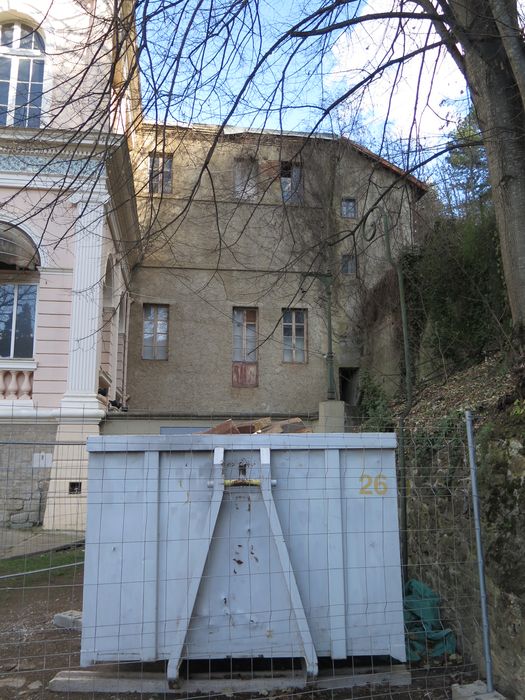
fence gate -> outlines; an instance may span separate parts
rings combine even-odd
[[[395,435],[389,434],[223,435],[97,437],[89,439],[89,484],[81,661],[83,667],[100,661],[168,660],[168,679],[176,680],[182,660],[259,659],[301,658],[307,676],[317,676],[317,657],[388,656],[404,662],[405,656],[395,463]]]

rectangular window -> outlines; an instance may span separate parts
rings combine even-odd
[[[357,203],[356,199],[352,198],[343,198],[341,201],[341,218],[357,218]]]
[[[342,274],[347,275],[355,275],[357,271],[357,260],[356,255],[352,254],[343,254],[341,257],[341,270]]]
[[[82,493],[82,482],[78,481],[79,482],[69,482],[69,487],[68,491],[70,495],[78,495]]]
[[[254,387],[258,385],[257,359],[257,308],[234,307],[233,312],[233,342],[232,365],[232,387]]]
[[[8,113],[11,66],[11,59],[8,57],[0,56],[0,126],[6,126]]]
[[[0,357],[7,358],[21,358],[28,359],[33,357],[34,339],[36,312],[37,284],[1,284],[0,289]]]
[[[149,160],[149,191],[153,194],[172,194],[172,173],[173,157],[169,155],[160,156],[156,154],[151,154]]]
[[[168,305],[152,304],[144,304],[143,309],[143,338],[142,355],[143,359],[152,360],[168,360],[168,332],[169,310]]]
[[[283,362],[296,363],[305,363],[307,359],[307,349],[306,345],[307,337],[307,310],[303,309],[284,309],[282,313],[283,315]]]
[[[300,164],[293,163],[292,161],[280,161],[280,183],[283,202],[293,204],[300,203],[302,198],[302,169]]]
[[[43,89],[44,61],[39,60],[35,60],[28,58],[19,58],[18,73],[18,79],[16,89],[15,104],[14,125],[18,126],[38,128],[40,123]]]
[[[257,196],[257,160],[249,158],[235,159],[234,164],[234,195],[237,199],[246,200],[254,200]]]

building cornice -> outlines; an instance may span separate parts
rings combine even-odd
[[[34,129],[11,127],[0,127],[0,152],[24,155],[48,156],[53,155],[84,156],[96,157],[101,154],[107,154],[108,150],[115,151],[125,140],[123,136],[104,131],[97,131],[85,132],[77,130],[55,129],[50,128]]]

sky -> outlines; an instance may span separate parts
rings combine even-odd
[[[418,143],[430,148],[448,136],[469,109],[468,91],[459,70],[445,51],[433,50],[404,63],[400,69],[392,67],[366,89],[337,108],[329,118],[319,121],[323,108],[374,70],[379,64],[437,40],[429,22],[406,20],[405,32],[397,35],[397,22],[390,20],[370,22],[329,35],[323,51],[319,51],[320,38],[300,42],[296,39],[285,43],[282,50],[271,54],[238,103],[228,123],[235,126],[307,131],[313,128],[320,131],[342,132],[376,149],[381,145],[385,122],[389,141]],[[159,15],[152,25],[150,41],[157,47],[150,70],[143,70],[143,85],[149,74],[157,73],[156,95],[161,94],[159,111],[154,114],[150,106],[148,113],[153,118],[196,123],[219,123],[228,117],[230,108],[257,60],[284,30],[321,4],[319,0],[261,0],[257,3],[208,4],[208,9],[192,14],[197,2],[184,4],[186,14]],[[346,6],[358,16],[371,12],[389,11],[399,0],[356,0]],[[171,57],[186,27],[190,29],[182,60],[177,65]],[[214,40],[202,43],[203,31],[213,25]],[[239,7],[239,17],[226,29],[225,19]],[[224,36],[235,37],[237,51],[222,42]],[[287,64],[291,45],[298,50],[295,59]],[[405,9],[420,9],[407,0]],[[287,72],[286,80],[280,83],[284,66]],[[212,17],[210,8],[218,8],[217,17]],[[152,8],[162,0],[148,0]]]
[[[400,75],[396,75],[397,66],[390,69],[364,93],[359,103],[361,117],[373,133],[380,133],[387,118],[391,134],[404,140],[411,137],[430,144],[440,140],[455,127],[458,119],[468,111],[469,103],[465,81],[453,60],[447,52],[434,49],[403,64]],[[339,39],[333,50],[335,64],[327,78],[327,82],[340,87],[360,80],[381,62],[408,52],[438,40],[436,33],[415,20],[409,22],[403,41],[396,40],[397,22],[393,20],[376,22],[359,25]],[[376,12],[388,11],[393,4],[387,0],[374,0],[372,10]]]

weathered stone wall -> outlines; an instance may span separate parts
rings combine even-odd
[[[53,454],[53,445],[56,435],[56,423],[36,423],[28,424],[14,423],[10,425],[0,424],[1,437],[0,448],[0,527],[27,528],[40,524],[44,515]]]
[[[464,420],[460,417],[449,421],[444,419],[430,431],[421,429],[407,433],[409,576],[421,579],[442,596],[444,618],[457,634],[461,653],[466,661],[476,663],[483,674],[482,634],[478,576],[470,481]],[[525,422],[508,411],[495,420],[486,419],[476,427],[478,478],[486,568],[493,661],[496,687],[510,698],[525,700],[525,511],[525,493],[523,486],[525,475]]]
[[[321,138],[242,132],[222,135],[205,170],[203,166],[218,129],[210,127],[156,129],[146,124],[140,135],[140,149],[134,155],[139,186],[138,207],[145,234],[145,257],[133,281],[129,347],[130,409],[163,414],[171,411],[197,417],[214,413],[233,415],[300,414],[317,411],[319,402],[326,398],[327,308],[329,290],[331,299],[335,380],[338,385],[338,368],[358,369],[361,349],[358,322],[362,291],[376,284],[389,266],[382,227],[382,213],[388,209],[393,255],[413,243],[412,206],[417,187],[407,186],[392,167],[343,139]],[[258,311],[258,387],[232,387],[232,311],[234,307],[256,307]],[[169,359],[155,362],[142,357],[143,304],[169,304]],[[308,362],[302,363],[283,362],[282,312],[288,307],[308,310]],[[151,153],[170,155],[173,160],[172,192],[148,193],[148,166]],[[282,202],[280,164],[286,162],[301,164],[301,194],[296,201]],[[377,358],[382,375],[398,373],[397,358],[391,351],[389,334],[382,336],[382,352]],[[238,192],[238,162],[251,164],[253,173],[248,196]],[[357,211],[353,219],[341,216],[341,198],[355,199]],[[379,200],[382,212],[375,212],[365,232],[359,225],[360,217]],[[353,273],[342,272],[342,255],[356,255],[358,265]],[[327,286],[326,272],[331,274],[330,291]]]
[[[399,291],[399,285],[396,272],[390,264],[377,284],[365,291],[360,309],[359,325],[362,342],[362,367],[367,370],[375,384],[389,397],[394,396],[399,390],[401,382],[400,378],[403,356],[403,340]]]

